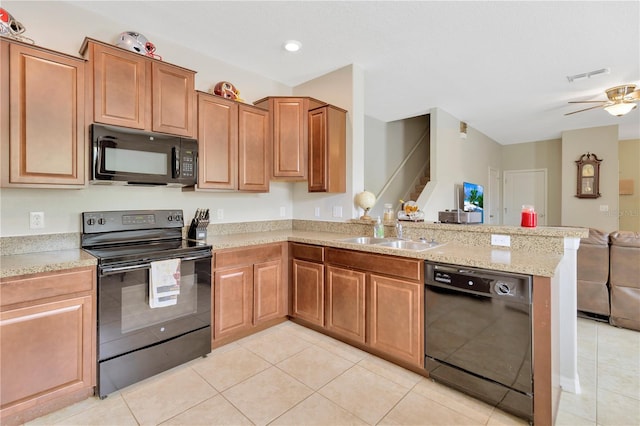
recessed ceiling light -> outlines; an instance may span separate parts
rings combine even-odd
[[[289,40],[284,43],[284,49],[290,52],[295,52],[299,51],[302,45],[299,41],[295,40]]]

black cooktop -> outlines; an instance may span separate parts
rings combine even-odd
[[[178,257],[205,256],[211,254],[211,246],[203,242],[183,239],[184,216],[182,210],[135,210],[86,212],[82,213],[83,232],[82,237],[82,248],[98,259],[100,265],[119,263],[143,263],[151,261]]]
[[[201,255],[211,252],[211,246],[199,241],[187,240],[181,240],[145,242],[86,248],[83,249],[98,259],[100,264],[110,263],[133,262],[144,262],[170,258],[183,257],[196,254]]]

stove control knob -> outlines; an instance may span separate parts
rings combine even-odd
[[[171,215],[169,215],[167,219],[169,220],[167,221],[171,221],[169,222],[173,221],[173,216]]]
[[[87,220],[87,224],[91,226],[96,224],[94,223],[96,222],[94,218],[90,218]]]
[[[182,220],[181,219],[181,216],[178,214],[175,215],[175,220],[178,221]]]
[[[98,224],[100,225],[104,225],[106,224],[106,220],[103,218],[99,218],[98,220]]]

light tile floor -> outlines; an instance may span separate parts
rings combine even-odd
[[[366,425],[522,425],[527,423],[488,405],[338,341],[289,321],[213,351],[208,357],[198,359],[121,390],[102,400],[91,398],[28,423],[30,425]],[[587,319],[579,319],[579,366],[583,391],[581,395],[563,394],[557,423],[563,425],[640,425],[640,333],[613,327]]]

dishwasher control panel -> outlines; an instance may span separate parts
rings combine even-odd
[[[517,302],[530,303],[531,297],[531,276],[521,274],[452,265],[439,264],[425,261],[425,284],[444,288],[455,289],[491,297],[507,298]]]

